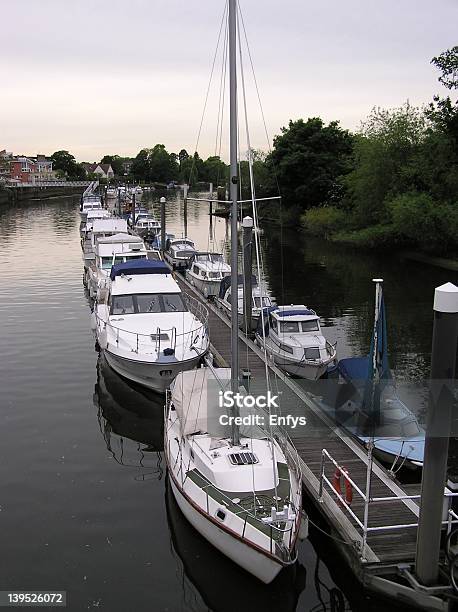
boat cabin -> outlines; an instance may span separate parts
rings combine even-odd
[[[95,250],[96,266],[99,270],[103,270],[107,276],[113,265],[128,262],[138,259],[148,259],[148,253],[141,238],[124,233],[120,233],[115,235],[101,238],[96,242]]]
[[[319,318],[315,311],[310,309],[303,305],[292,305],[290,306],[281,306],[269,312],[267,316],[268,333],[271,340],[277,344],[281,349],[287,353],[293,354],[296,348],[300,350],[301,354],[305,360],[319,360],[327,356],[326,349],[326,342],[321,330]]]

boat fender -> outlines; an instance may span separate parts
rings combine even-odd
[[[98,341],[99,345],[102,350],[104,350],[106,349],[108,345],[107,338],[107,334],[106,330],[102,330],[99,336]]]
[[[335,491],[342,497],[342,476],[344,481],[345,496],[345,500],[348,505],[351,505],[353,498],[353,493],[352,486],[348,478],[348,471],[346,468],[338,469],[337,467],[334,473],[332,485]]]
[[[92,312],[91,317],[90,323],[91,329],[94,333],[96,331],[97,325],[97,321],[95,312]]]

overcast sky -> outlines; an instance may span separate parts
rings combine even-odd
[[[0,103],[0,147],[21,154],[51,153],[59,149],[69,149],[79,161],[95,161],[105,154],[135,155],[141,148],[164,142],[169,151],[194,150],[219,27],[225,0],[26,0],[10,2],[1,0]],[[436,92],[446,93],[437,81],[437,73],[429,59],[457,43],[458,0],[452,0],[240,0],[269,131],[272,136],[292,119],[320,116],[326,121],[338,119],[345,128],[356,129],[374,106],[394,107],[408,100],[415,105],[427,103]],[[220,66],[218,66],[198,149],[202,156],[214,155]],[[247,83],[252,146],[268,148],[251,86]]]

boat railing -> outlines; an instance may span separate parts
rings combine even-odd
[[[203,346],[203,342],[208,336],[208,311],[205,307],[192,297],[185,296],[185,300],[189,311],[201,324],[191,330],[178,333],[175,325],[169,328],[156,327],[155,331],[151,333],[141,333],[128,330],[116,325],[111,321],[104,321],[97,312],[97,308],[93,309],[98,324],[105,330],[109,328],[115,333],[116,341],[118,347],[121,340],[126,338],[130,339],[130,343],[136,347],[132,349],[137,354],[141,353],[142,344],[142,340],[149,344],[154,343],[154,348],[158,355],[161,350],[171,349],[175,351],[178,343],[189,347],[189,349],[196,349]]]
[[[368,457],[366,477],[366,491],[364,492],[351,477],[345,467],[337,462],[326,449],[322,449],[318,500],[323,503],[325,490],[336,498],[340,507],[347,512],[361,533],[361,541],[359,545],[359,555],[362,561],[366,560],[367,544],[368,536],[374,533],[395,531],[418,527],[418,521],[404,524],[389,524],[370,526],[369,522],[371,506],[383,503],[397,503],[422,499],[420,494],[410,495],[397,495],[381,497],[371,497],[372,462]],[[338,491],[326,475],[326,465],[328,461],[336,470],[351,488],[363,501],[363,518],[361,519],[351,507],[346,494]],[[454,524],[458,524],[458,516],[451,506],[452,497],[458,497],[458,492],[444,491],[444,515],[448,517],[441,522],[449,534]],[[415,515],[415,511],[406,504],[407,508]]]

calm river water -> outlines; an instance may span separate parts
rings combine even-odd
[[[344,570],[329,539],[311,527],[310,538],[300,546],[299,564],[293,575],[283,576],[268,588],[255,582],[215,551],[186,523],[169,493],[162,451],[162,404],[155,396],[122,380],[99,359],[90,329],[90,308],[83,290],[77,197],[33,202],[0,210],[1,312],[0,403],[1,440],[0,451],[0,529],[1,553],[0,590],[67,590],[69,611],[97,608],[111,612],[269,610],[385,610],[386,603],[368,597]],[[329,339],[338,340],[339,356],[367,353],[373,306],[372,276],[385,277],[391,363],[399,379],[414,380],[427,373],[431,338],[433,288],[455,275],[418,264],[346,252],[331,245],[303,239],[299,234],[284,232],[281,250],[279,227],[266,226],[263,241],[267,280],[278,301],[304,303],[316,309],[323,318]],[[225,219],[214,218],[210,232],[207,205],[188,203],[187,232],[205,250],[212,240],[215,247],[224,248],[229,232]],[[167,229],[177,235],[184,231],[182,202],[169,194]]]

